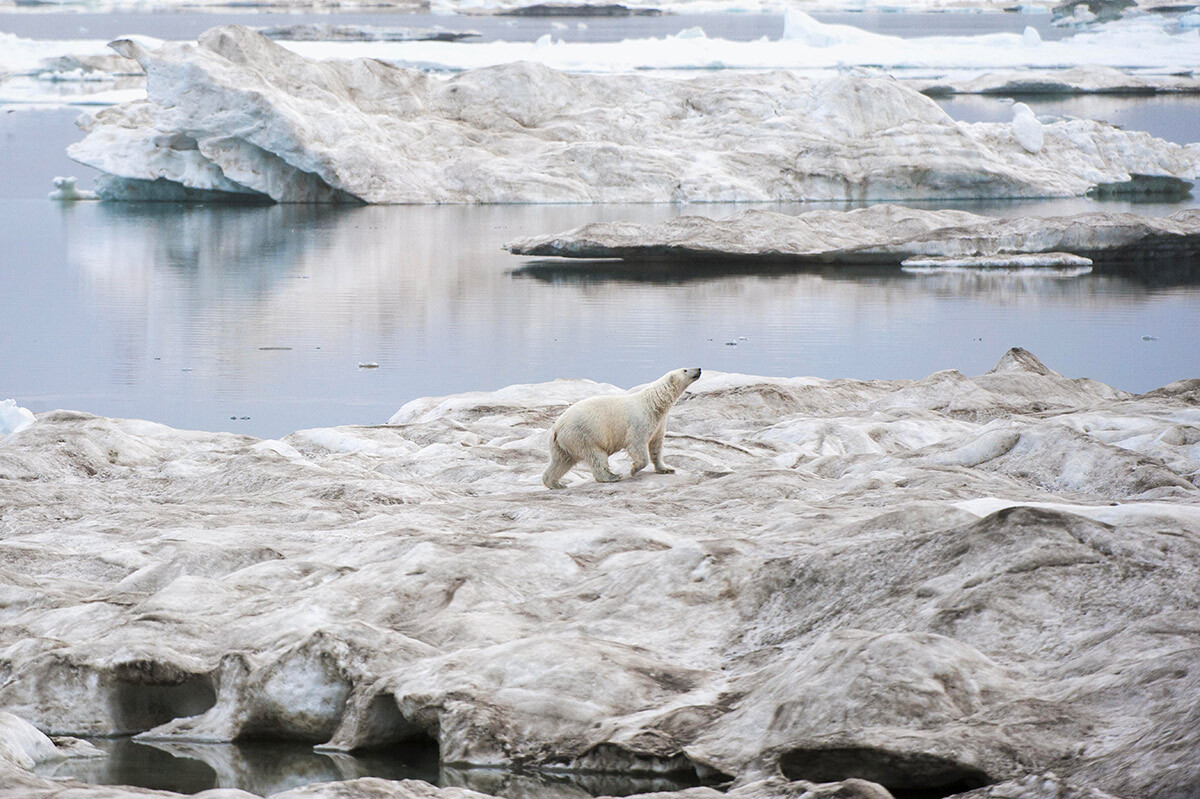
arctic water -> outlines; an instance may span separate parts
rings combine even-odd
[[[88,173],[65,157],[64,147],[81,136],[72,124],[78,109],[0,111],[0,393],[35,412],[65,407],[110,416],[143,418],[180,427],[275,437],[308,427],[381,423],[409,399],[575,376],[632,387],[682,365],[755,374],[864,378],[919,378],[948,367],[974,375],[989,369],[1009,346],[1023,346],[1066,375],[1091,377],[1133,392],[1200,375],[1200,286],[1194,281],[1111,275],[1055,277],[1032,274],[909,274],[896,270],[831,269],[794,272],[581,269],[579,265],[530,261],[501,251],[505,241],[601,220],[659,221],[685,212],[724,217],[746,206],[449,206],[419,207],[222,206],[198,204],[55,203],[45,199],[54,175]],[[957,205],[967,210],[1004,215],[1131,209],[1161,215],[1190,205],[1131,205],[1075,200]],[[771,209],[797,214],[812,206],[778,205]]]
[[[94,784],[130,785],[192,794],[216,788],[231,788],[267,796],[311,783],[371,777],[394,780],[418,780],[445,787],[462,787],[497,797],[556,799],[585,799],[590,796],[616,796],[686,789],[700,784],[694,775],[678,774],[642,775],[520,772],[493,768],[461,768],[439,765],[436,745],[398,744],[386,749],[349,753],[315,751],[308,743],[273,741],[244,741],[233,744],[141,743],[129,738],[90,740],[105,756],[52,761],[35,767],[39,775]]]

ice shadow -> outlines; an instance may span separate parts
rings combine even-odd
[[[38,766],[37,773],[45,777],[68,778],[95,785],[127,785],[192,794],[216,788],[234,788],[265,796],[316,782],[341,781],[371,776],[391,780],[418,780],[442,787],[455,786],[509,799],[590,799],[595,796],[627,796],[633,794],[680,790],[701,784],[698,776],[685,774],[549,773],[488,768],[449,767],[439,764],[437,746],[418,741],[350,754],[315,751],[302,742],[250,741],[225,744],[169,743],[165,742],[141,743],[128,738],[92,740],[107,756],[51,762]]]

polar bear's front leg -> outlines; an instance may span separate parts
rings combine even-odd
[[[656,473],[663,474],[669,474],[676,473],[674,469],[665,465],[662,461],[661,457],[661,453],[665,431],[665,426],[657,430],[655,434],[648,443],[649,456],[654,465]]]
[[[590,467],[594,477],[597,482],[612,482],[619,481],[620,477],[611,472],[608,466],[608,462],[607,455],[597,448],[588,453],[587,458]]]

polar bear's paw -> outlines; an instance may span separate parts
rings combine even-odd
[[[661,466],[656,466],[654,471],[658,474],[673,474],[677,471],[673,468],[668,466],[663,465]]]

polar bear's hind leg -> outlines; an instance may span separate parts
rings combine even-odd
[[[608,459],[606,454],[602,450],[595,448],[588,452],[586,458],[592,471],[594,477],[597,482],[615,482],[620,480],[620,477],[611,472],[608,465]]]
[[[625,450],[633,462],[630,471],[630,476],[634,476],[651,462],[646,444],[633,444]]]
[[[543,475],[543,482],[548,488],[555,489],[565,488],[565,485],[561,482],[561,478],[577,463],[576,459],[554,441],[551,442],[551,461]]]

